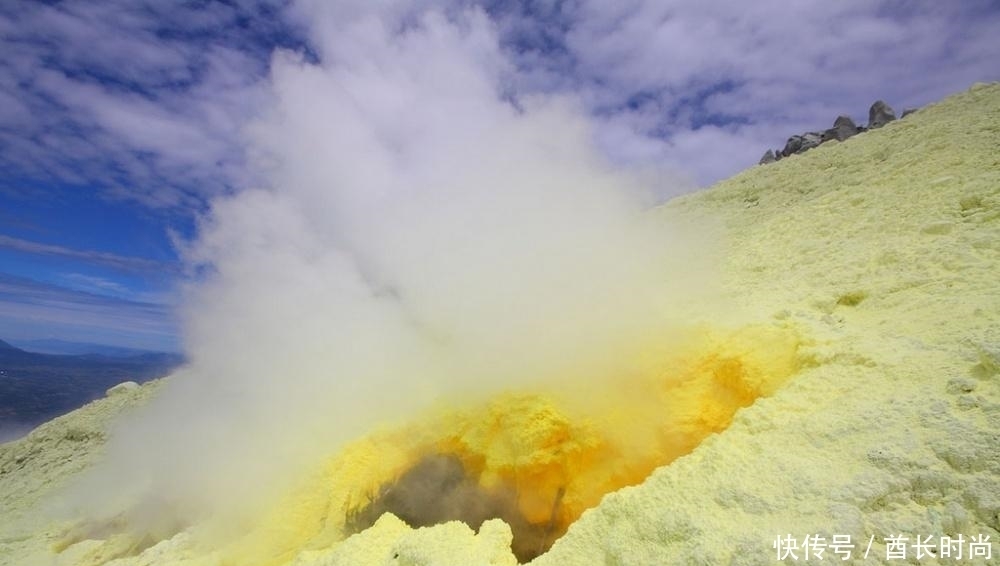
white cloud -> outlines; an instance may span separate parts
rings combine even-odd
[[[153,69],[151,82],[128,89],[51,69],[28,77],[48,94],[28,100],[77,110],[45,124],[28,139],[6,138],[18,159],[39,169],[54,164],[49,152],[67,152],[74,164],[93,157],[98,169],[54,166],[59,175],[103,178],[110,160],[132,184],[111,179],[112,188],[158,206],[212,199],[212,210],[184,256],[208,274],[190,288],[186,325],[191,366],[121,438],[103,494],[128,490],[121,478],[155,476],[159,492],[196,508],[242,500],[267,485],[280,485],[283,473],[370,428],[374,421],[406,416],[441,394],[476,394],[529,384],[553,374],[589,377],[619,370],[637,343],[669,331],[672,315],[712,290],[701,239],[682,239],[674,228],[640,222],[644,191],[672,194],[691,187],[670,182],[672,167],[682,167],[703,183],[731,174],[792,133],[829,124],[838,113],[861,114],[876,97],[900,106],[926,103],[975,79],[995,78],[996,12],[975,14],[983,4],[807,3],[581,2],[545,12],[559,24],[551,38],[523,10],[487,15],[460,2],[327,2],[303,0],[294,4],[283,22],[307,27],[310,52],[274,54],[266,94],[257,90],[254,59],[235,47],[206,50],[197,73],[170,63],[178,44],[145,54],[132,64]],[[6,72],[16,77],[41,58],[37,47],[20,45]],[[162,90],[162,79],[191,72],[196,82]],[[226,18],[207,14],[203,30]],[[171,183],[192,185],[193,196]],[[224,199],[229,183],[241,188]]]
[[[89,250],[80,250],[62,246],[31,241],[0,234],[0,247],[25,253],[58,257],[77,260],[100,265],[126,272],[151,272],[168,273],[177,271],[176,265],[139,257],[125,256],[108,252]]]
[[[69,282],[71,286],[82,291],[91,292],[96,292],[99,294],[109,294],[119,296],[128,295],[131,291],[117,282],[106,278],[78,273],[67,273],[62,276],[63,280]]]
[[[713,291],[703,241],[645,215],[645,185],[613,168],[592,146],[592,125],[577,100],[555,95],[523,97],[517,107],[503,97],[506,68],[494,26],[479,10],[447,13],[432,11],[408,19],[404,31],[378,15],[344,19],[320,10],[313,19],[314,33],[325,41],[319,64],[286,53],[275,58],[272,70],[273,104],[250,131],[255,152],[269,163],[267,188],[217,199],[186,259],[212,267],[209,275],[190,290],[185,310],[188,371],[175,377],[146,413],[122,429],[108,473],[116,493],[131,488],[121,478],[155,477],[154,490],[185,509],[236,509],[268,493],[261,486],[281,487],[289,474],[377,424],[409,417],[440,399],[455,401],[570,378],[584,391],[588,382],[629,372],[652,336],[668,340],[679,312]]]
[[[266,56],[249,52],[239,37],[226,38],[238,26],[236,9],[213,3],[206,10],[174,8],[164,13],[153,4],[124,2],[100,3],[69,1],[57,4],[25,3],[0,9],[0,25],[11,31],[3,35],[4,60],[0,64],[0,93],[19,101],[22,112],[0,112],[0,161],[13,177],[96,186],[107,195],[133,200],[154,207],[202,208],[206,199],[249,182],[239,139],[240,129],[260,102],[257,84],[265,72]],[[210,40],[196,33],[212,33]]]
[[[846,113],[863,123],[867,118],[867,107],[881,97],[898,109],[922,105],[969,86],[974,81],[1000,79],[994,62],[1000,57],[1000,43],[994,33],[1000,23],[1000,12],[986,2],[921,4],[888,2],[777,2],[727,3],[636,1],[626,2],[581,1],[565,40],[572,57],[576,88],[593,109],[629,114],[624,102],[639,92],[652,96],[657,114],[644,116],[634,135],[662,143],[669,160],[687,164],[702,183],[718,180],[754,163],[767,147],[782,144],[786,136],[809,129],[829,127],[836,115]],[[694,132],[706,117],[698,112],[739,121],[710,134]],[[760,133],[743,131],[756,125],[767,126],[771,135],[751,159],[746,142]],[[713,139],[713,145],[704,153],[682,152],[697,139]],[[697,92],[725,84],[729,91],[698,96]],[[637,163],[645,160],[645,152],[635,155]],[[683,139],[681,143],[668,142],[675,135]]]
[[[996,33],[1000,17],[992,2],[900,3],[891,1],[714,3],[652,0],[613,2],[582,0],[578,2],[492,3],[493,24],[506,51],[487,54],[504,70],[503,88],[510,93],[557,92],[582,99],[590,113],[618,131],[597,133],[598,138],[619,140],[622,145],[609,149],[617,161],[648,167],[680,163],[702,184],[723,178],[757,161],[746,156],[747,125],[767,126],[771,132],[756,154],[781,143],[792,133],[828,126],[838,114],[847,113],[862,122],[870,102],[882,97],[899,110],[929,103],[979,80],[1000,79],[993,63],[1000,55]],[[209,3],[196,10],[150,2],[79,2],[13,4],[0,11],[5,57],[0,67],[0,100],[11,99],[0,111],[0,162],[9,170],[78,184],[97,183],[117,198],[131,198],[152,206],[201,207],[205,199],[258,182],[240,144],[241,128],[265,103],[256,82],[265,74],[268,49],[301,33],[310,33],[311,47],[328,60],[365,61],[374,29],[393,34],[413,24],[414,15],[432,4],[453,15],[469,3],[450,0],[411,2],[326,2],[302,0],[285,7],[283,2]],[[688,137],[707,117],[727,122],[712,155],[680,155],[670,137]],[[334,36],[318,31],[314,21],[352,22],[359,29]],[[649,98],[639,123],[627,102],[638,94]],[[634,140],[623,140],[620,124],[629,120]],[[723,164],[716,154],[732,154]]]

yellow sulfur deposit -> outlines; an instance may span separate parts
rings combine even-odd
[[[41,511],[41,502],[101,456],[101,434],[116,415],[154,393],[155,386],[100,401],[41,427],[23,440],[0,446],[0,565],[223,566],[403,566],[514,565],[518,533],[534,533],[552,548],[531,562],[537,566],[743,564],[777,564],[772,544],[777,536],[846,535],[861,547],[847,563],[885,564],[888,536],[989,536],[993,556],[964,559],[963,564],[986,566],[1000,557],[1000,202],[1000,84],[980,85],[884,127],[740,174],[712,188],[673,201],[657,214],[699,222],[710,219],[725,225],[727,246],[722,283],[744,320],[731,326],[692,324],[687,341],[650,346],[631,373],[581,385],[565,377],[538,391],[521,391],[456,407],[442,407],[398,427],[371,432],[315,468],[289,493],[223,543],[208,524],[190,525],[150,541],[100,528],[66,539],[67,524],[55,523]],[[389,514],[348,538],[344,527],[432,454],[451,454],[444,471],[462,469],[462,491],[513,505],[511,522],[485,521],[477,531],[459,522],[414,529]],[[870,539],[872,558],[860,558]]]
[[[282,564],[303,548],[325,547],[339,538],[347,520],[373,500],[381,487],[431,453],[456,455],[467,473],[488,493],[510,493],[523,520],[546,533],[545,539],[531,544],[531,556],[544,549],[587,509],[598,504],[604,494],[642,482],[651,471],[689,452],[708,435],[726,429],[736,411],[777,390],[800,367],[799,336],[791,329],[778,325],[748,326],[735,331],[691,331],[693,338],[670,357],[634,376],[535,393],[508,394],[473,407],[451,410],[441,409],[401,429],[381,432],[362,439],[331,459],[324,472],[278,506],[258,527],[224,553],[235,564]],[[521,533],[514,529],[515,546]]]

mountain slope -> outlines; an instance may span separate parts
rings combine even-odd
[[[776,537],[851,536],[853,561],[843,562],[829,550],[821,563],[888,563],[889,537],[968,537],[990,536],[993,557],[1000,556],[1000,309],[1000,91],[1000,84],[980,85],[883,128],[745,172],[710,189],[672,201],[660,213],[666,217],[725,226],[727,251],[722,273],[726,292],[747,321],[799,329],[808,338],[803,369],[783,388],[737,413],[731,425],[637,486],[606,495],[599,507],[586,511],[535,565],[641,564],[769,564],[777,562]],[[55,421],[21,441],[0,447],[0,501],[14,512],[0,516],[0,564],[105,564],[115,556],[114,565],[218,565],[226,562],[219,550],[198,547],[199,526],[145,544],[96,529],[71,539],[37,512],[40,499],[99,456],[103,428],[131,403],[111,397]],[[315,541],[271,561],[302,566],[410,564],[513,564],[509,528],[489,521],[476,533],[459,522],[413,530],[387,514],[370,529],[345,540]],[[294,529],[312,510],[291,506],[273,529]],[[78,422],[91,424],[85,441],[69,441]],[[54,466],[62,454],[73,454],[74,467]],[[310,503],[321,508],[330,501],[320,493]],[[59,557],[53,556],[53,544],[69,545]],[[988,564],[982,555],[962,564]],[[324,483],[327,495],[338,486]]]
[[[37,339],[33,340],[17,341],[16,347],[31,352],[58,355],[82,355],[93,354],[111,357],[131,357],[139,355],[151,354],[172,355],[164,353],[132,348],[111,346],[91,343],[68,341],[56,339]]]
[[[640,487],[609,496],[596,511],[585,516],[537,564],[592,564],[599,555],[612,564],[774,563],[776,536],[849,535],[858,547],[851,556],[860,563],[888,562],[888,536],[929,537],[938,545],[942,536],[990,536],[996,559],[1000,514],[1000,299],[1000,101],[1000,84],[978,86],[883,128],[767,166],[753,168],[706,191],[671,202],[665,212],[692,218],[723,218],[730,236],[726,283],[734,300],[754,316],[803,325],[815,339],[812,365],[776,395],[742,411],[730,428],[686,457],[659,471]],[[872,539],[869,560],[861,557]],[[966,563],[988,564],[982,556]]]
[[[6,431],[23,431],[103,396],[107,389],[124,381],[142,382],[166,375],[180,365],[182,357],[171,354],[145,353],[135,356],[119,358],[92,354],[84,355],[53,355],[24,351],[0,340],[0,441],[9,436]]]
[[[989,537],[996,558],[1000,526],[1000,320],[1000,130],[1000,84],[980,85],[883,128],[763,167],[755,167],[708,190],[671,201],[662,214],[698,222],[723,222],[729,238],[724,285],[747,318],[796,325],[813,338],[809,364],[784,388],[738,413],[731,426],[636,487],[607,495],[599,507],[584,514],[554,546],[532,564],[551,566],[606,564],[769,564],[777,561],[776,537],[849,536],[854,545],[850,563],[878,564],[889,561],[890,536],[931,537],[936,546],[943,537]],[[392,554],[426,564],[450,564],[448,557],[479,547],[478,558],[489,565],[503,539],[466,534],[448,540],[387,521],[360,535],[364,540],[303,559],[300,564],[379,564]],[[841,563],[841,556],[827,552],[826,561]],[[982,555],[966,563],[988,564]]]

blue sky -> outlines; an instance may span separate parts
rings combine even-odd
[[[789,134],[828,127],[839,113],[865,124],[868,105],[882,97],[898,111],[932,102],[980,81],[1000,80],[1000,9],[991,1],[943,2],[856,1],[836,2],[513,1],[323,2],[316,0],[159,2],[135,0],[39,2],[14,0],[0,6],[0,339],[55,338],[152,349],[181,350],[181,324],[174,312],[193,265],[178,249],[198,235],[198,226],[215,200],[267,183],[262,164],[246,141],[247,129],[271,104],[269,73],[274,50],[289,50],[308,62],[348,59],[354,46],[315,22],[351,19],[372,11],[396,34],[418,25],[423,11],[438,11],[447,18],[476,9],[492,22],[500,48],[501,95],[515,103],[539,94],[569,97],[591,118],[593,141],[611,163],[664,179],[660,198],[708,185],[754,164],[768,147],[779,147]]]

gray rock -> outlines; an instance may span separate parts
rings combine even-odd
[[[835,120],[833,126],[839,129],[844,128],[848,128],[856,132],[857,126],[849,116],[843,115],[839,115]]]
[[[833,140],[844,141],[856,135],[881,126],[896,119],[894,111],[884,101],[880,100],[874,103],[869,110],[869,126],[859,126],[847,115],[839,115],[834,122],[833,127],[820,132],[809,132],[789,137],[783,149],[768,150],[760,160],[759,164],[770,163],[792,155],[802,153],[826,142]],[[909,109],[903,115],[916,111]]]
[[[799,152],[802,146],[803,137],[799,135],[792,135],[787,141],[785,146],[781,152],[780,152],[782,156],[786,157]]]
[[[882,100],[877,100],[871,107],[869,111],[869,121],[868,128],[872,129],[884,126],[886,124],[896,119],[895,113],[891,107]]]
[[[820,145],[823,141],[823,137],[821,133],[817,132],[808,132],[801,135],[794,135],[788,139],[784,148],[780,151],[780,156],[787,157],[794,154],[798,154]]]
[[[918,109],[916,108],[906,108],[908,109],[904,109],[903,113],[901,114],[900,119],[907,117],[909,115],[914,113],[918,111]]]
[[[800,148],[797,153],[801,153],[818,146],[823,142],[822,132],[807,132],[802,136],[802,143]]]
[[[831,130],[827,130],[827,132],[832,131],[836,140],[843,141],[859,133],[859,129],[850,117],[845,115],[842,115],[837,117]]]

